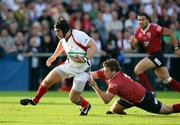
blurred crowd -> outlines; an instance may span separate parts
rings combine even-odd
[[[180,41],[180,0],[0,0],[0,57],[2,57],[6,54],[11,54],[15,55],[16,59],[20,61],[24,59],[24,53],[32,58],[31,61],[30,67],[38,71],[41,65],[45,70],[45,61],[48,57],[44,58],[31,57],[34,53],[49,53],[54,51],[58,41],[53,30],[54,24],[58,17],[62,16],[69,21],[71,28],[82,30],[88,34],[95,39],[97,46],[98,50],[97,54],[101,55],[101,58],[99,58],[92,60],[93,64],[96,65],[100,64],[103,59],[108,58],[114,58],[118,59],[122,63],[129,63],[132,61],[124,58],[124,53],[143,53],[144,51],[140,45],[137,50],[132,51],[128,42],[129,36],[133,34],[137,26],[136,14],[141,13],[147,13],[151,18],[151,22],[164,26],[173,30],[176,35],[178,40]],[[162,37],[162,47],[164,52],[169,53],[173,53],[173,48],[171,44],[171,39],[167,36]],[[45,73],[48,71],[44,71]]]

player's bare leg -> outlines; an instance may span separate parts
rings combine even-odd
[[[157,68],[154,70],[157,76],[162,80],[164,84],[168,84],[173,88],[179,92],[180,92],[180,83],[175,80],[171,77],[170,78],[169,72],[167,68],[168,67],[160,67],[158,68]]]
[[[52,70],[45,78],[41,83],[34,98],[33,99],[29,99],[25,98],[26,99],[21,99],[20,102],[22,105],[27,105],[29,104],[36,105],[44,94],[47,92],[49,87],[54,84],[59,82],[60,80],[61,82],[61,77],[59,76],[55,70]]]
[[[159,113],[161,114],[165,114],[178,113],[180,112],[180,104],[174,104],[171,106],[167,106],[169,105],[162,104],[162,106]]]
[[[146,57],[144,58],[140,61],[138,63],[135,67],[134,71],[136,75],[137,75],[141,82],[147,90],[151,92],[153,95],[154,91],[153,88],[152,88],[147,76],[145,72],[146,71],[149,69],[153,69],[155,66],[155,64],[148,58]]]
[[[126,108],[121,105],[116,101],[117,102],[114,102],[112,106],[111,105],[110,110],[105,113],[108,114],[115,114],[126,115],[127,114],[124,110],[128,108]]]
[[[80,113],[80,115],[87,115],[91,107],[91,106],[88,101],[81,96],[81,91],[83,91],[83,89],[84,89],[83,85],[79,85],[81,86],[77,86],[75,87],[73,86],[71,90],[69,96],[69,100],[70,98],[71,102],[77,105],[81,106]],[[74,82],[79,82],[79,84],[86,84],[80,81],[76,81]],[[73,83],[73,85],[77,84],[75,83]],[[81,87],[82,87],[83,87],[82,89]],[[80,92],[78,92],[79,90]]]

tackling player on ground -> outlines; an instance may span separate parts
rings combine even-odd
[[[112,113],[121,114],[126,114],[126,112],[124,112],[124,110],[133,106],[135,106],[152,113],[161,114],[167,114],[176,113],[180,112],[180,104],[166,105],[162,103],[157,99],[153,96],[153,94],[146,90],[142,85],[137,82],[133,80],[127,75],[120,70],[120,67],[118,61],[114,59],[110,59],[103,62],[103,69],[101,69],[97,71],[91,72],[92,79],[89,83],[93,88],[101,99],[103,100],[105,104],[108,104],[116,95],[120,97],[112,106],[110,110],[106,113],[109,114],[114,114]],[[94,80],[93,79],[99,79],[106,80],[108,87],[106,92],[101,91]]]

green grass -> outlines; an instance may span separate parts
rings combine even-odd
[[[82,95],[87,98],[91,103],[92,107],[90,111],[88,116],[79,116],[79,107],[75,105],[71,104],[68,98],[68,93],[52,92],[48,92],[42,99],[40,104],[36,106],[21,106],[19,103],[20,98],[28,97],[32,97],[36,92],[0,92],[0,125],[180,125],[180,114],[162,115],[153,114],[134,107],[127,110],[128,115],[106,115],[105,112],[109,109],[110,105],[117,99],[114,99],[110,104],[106,105],[100,100],[94,92],[86,92]],[[167,104],[180,103],[180,94],[176,92],[157,92],[158,98],[163,102]]]

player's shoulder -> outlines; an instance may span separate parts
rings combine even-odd
[[[72,32],[73,35],[82,35],[87,34],[85,32],[75,29],[73,29]]]
[[[150,28],[154,28],[161,27],[159,24],[155,23],[151,23],[150,26]]]
[[[157,31],[162,31],[163,27],[159,25],[156,23],[151,23],[150,25],[150,29],[154,31],[152,32]]]

